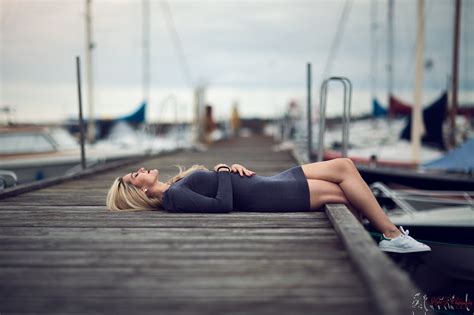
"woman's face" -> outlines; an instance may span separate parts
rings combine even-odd
[[[123,181],[131,184],[138,188],[147,188],[153,186],[158,180],[159,175],[159,171],[156,169],[148,170],[142,167],[137,170],[133,172],[127,174],[123,176]]]

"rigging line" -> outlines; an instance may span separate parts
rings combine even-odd
[[[346,0],[339,21],[337,28],[335,37],[332,43],[331,47],[326,63],[324,70],[322,73],[322,77],[321,81],[324,80],[329,73],[340,43],[345,27],[352,5],[353,0]]]
[[[469,32],[467,31],[462,32],[463,28],[467,30],[467,24],[463,27],[463,23],[467,23],[468,19],[465,12],[473,12],[473,8],[468,8],[474,4],[470,1],[461,1],[461,7],[464,8],[462,13],[466,16],[461,16],[461,23],[460,27],[461,39],[460,47],[464,47],[464,54],[461,49],[460,53],[463,57],[463,62],[460,64],[464,64],[464,66],[459,68],[461,68],[461,76],[460,85],[462,90],[463,85],[461,85],[464,80],[466,90],[468,90],[470,80],[469,78],[469,74],[472,74],[470,61],[469,54],[470,40],[471,38],[468,36]]]
[[[377,0],[371,0],[370,4],[371,16],[370,28],[371,42],[371,55],[370,72],[369,77],[371,84],[371,100],[376,99],[378,85],[377,84],[377,76],[376,76],[378,65],[377,55],[378,51],[377,34],[378,25],[377,12]]]
[[[165,0],[161,1],[161,5],[165,14],[166,21],[167,27],[171,37],[174,47],[177,52],[181,66],[184,76],[188,83],[192,87],[193,85],[193,81],[189,65],[185,56],[181,42],[180,37],[177,31],[175,26],[171,9],[168,2]]]
[[[413,82],[415,81],[414,75],[415,77],[414,67],[413,63],[414,63],[416,52],[416,38],[415,36],[415,41],[412,45],[411,53],[408,58],[406,66],[406,70],[404,73],[408,74],[409,72],[410,76],[410,81]],[[426,26],[426,22],[429,18],[431,13],[434,6],[432,1],[427,1],[425,8],[424,18],[424,22]],[[426,60],[426,54],[423,61],[425,62]],[[444,49],[445,48],[450,46],[444,45]],[[444,51],[447,52],[446,48]]]

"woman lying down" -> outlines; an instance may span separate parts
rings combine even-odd
[[[344,203],[360,222],[364,215],[382,235],[378,248],[384,251],[402,253],[430,251],[430,247],[413,239],[400,225],[400,231],[388,218],[351,160],[347,158],[338,158],[333,160],[311,163],[293,167],[272,176],[261,176],[239,164],[228,165],[219,163],[211,171],[201,165],[194,165],[187,170],[180,169],[179,173],[164,183],[159,180],[159,170],[141,168],[116,179],[109,190],[107,197],[107,209],[119,211],[152,210],[159,209],[174,212],[210,212],[214,213],[236,211],[278,212],[285,211],[312,211],[327,203]]]

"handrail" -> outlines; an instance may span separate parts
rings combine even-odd
[[[319,129],[319,144],[317,161],[322,161],[324,154],[324,141],[326,114],[326,109],[327,93],[328,85],[330,81],[337,81],[342,83],[344,89],[343,118],[343,133],[342,156],[347,158],[347,152],[349,132],[350,116],[351,101],[352,89],[352,83],[348,78],[344,77],[334,76],[336,77],[331,77],[323,81],[321,85],[320,94],[320,106]]]

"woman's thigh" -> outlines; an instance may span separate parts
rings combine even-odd
[[[342,182],[346,177],[347,179],[348,174],[354,172],[356,169],[353,163],[350,159],[346,158],[338,158],[332,160],[317,162],[310,163],[302,165],[301,167],[307,179],[321,180],[326,181],[333,183],[338,183]]]
[[[338,184],[332,183],[327,181],[314,179],[307,179],[310,195],[310,203],[311,209],[316,209],[327,203],[346,203],[347,199]]]

